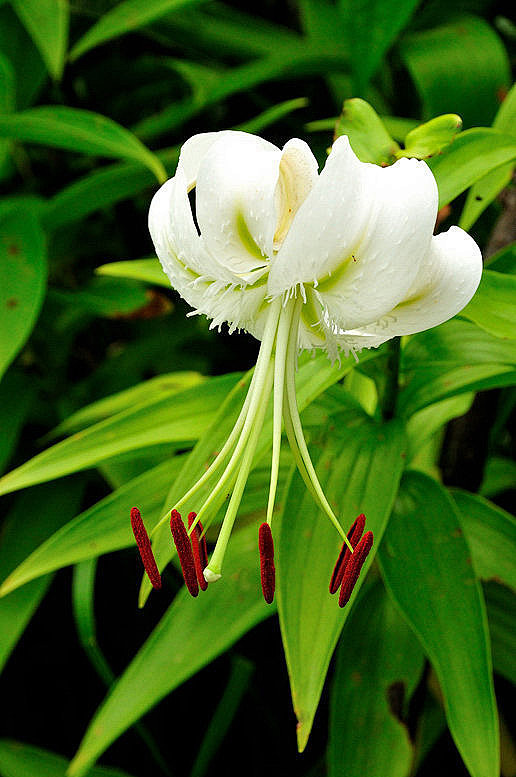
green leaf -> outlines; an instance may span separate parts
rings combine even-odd
[[[280,121],[294,111],[308,106],[308,99],[304,97],[300,97],[285,101],[272,106],[256,116],[238,125],[237,129],[247,132],[255,134],[259,133],[270,126]]]
[[[382,585],[378,581],[368,589],[346,623],[337,648],[337,665],[331,693],[329,743],[328,755],[329,777],[408,777],[413,756],[413,748],[406,725],[400,717],[403,713],[403,706],[411,696],[422,672],[425,658],[417,639],[388,598]]]
[[[2,529],[0,549],[0,580],[7,575],[28,555],[71,517],[78,508],[82,493],[82,483],[75,480],[67,480],[58,487],[46,485],[26,492],[18,497],[5,519]],[[0,632],[2,636],[0,643],[0,670],[4,665],[43,597],[51,581],[51,576],[47,575],[29,583],[0,601]]]
[[[15,448],[20,433],[36,394],[36,387],[28,381],[26,375],[11,368],[0,382],[0,428],[2,432],[0,439],[0,472],[3,472]]]
[[[342,112],[335,126],[335,137],[347,135],[353,150],[362,162],[373,162],[377,164],[391,164],[394,160],[399,149],[398,144],[391,138],[382,121],[371,105],[362,99],[354,98],[345,101]]]
[[[63,476],[72,472],[92,467],[120,453],[164,442],[176,441],[187,444],[201,436],[209,425],[222,400],[234,384],[237,376],[229,375],[213,378],[198,386],[191,387],[175,396],[173,401],[168,397],[152,398],[81,431],[41,453],[0,479],[0,493],[7,493],[37,483]]]
[[[168,694],[230,647],[239,638],[262,620],[274,614],[275,608],[264,603],[261,591],[256,526],[253,525],[236,533],[231,540],[225,562],[225,574],[223,580],[209,588],[194,601],[183,587],[173,603],[96,713],[70,766],[69,777],[83,777],[94,762],[117,737]]]
[[[196,372],[185,371],[161,375],[96,401],[74,413],[56,427],[51,433],[52,437],[73,432],[129,409],[140,403],[172,396],[178,392],[185,391],[206,381],[205,377]]]
[[[328,591],[329,580],[342,542],[332,524],[317,508],[296,471],[289,489],[276,536],[278,581],[277,592],[281,631],[289,675],[295,714],[298,720],[297,731],[298,748],[301,752],[306,746],[332,654],[353,601],[342,610]],[[402,426],[397,422],[379,426],[352,407],[347,412],[333,418],[323,438],[314,441],[311,452],[320,451],[316,469],[323,488],[346,531],[358,514],[365,513],[367,520],[366,526],[374,532],[375,542],[353,596],[359,590],[379,544],[391,510],[404,464],[405,442]]]
[[[501,133],[494,129],[486,128],[473,128],[460,133],[451,145],[446,147],[442,153],[428,160],[428,164],[437,181],[439,192],[439,208],[448,203],[492,170],[516,159],[516,138]]]
[[[144,3],[139,0],[124,0],[104,14],[73,47],[70,53],[70,60],[74,61],[88,51],[100,44],[131,31],[143,27],[168,13],[182,9],[189,5],[197,4],[202,0],[148,0]]]
[[[10,113],[15,109],[15,81],[13,68],[8,58],[0,51],[0,115]],[[3,138],[0,142],[0,178],[4,178],[9,169],[8,164],[10,149],[10,141]]]
[[[487,462],[484,474],[484,478],[480,490],[480,494],[488,499],[506,490],[512,489],[516,489],[516,462],[511,459],[502,457],[490,457]]]
[[[452,496],[460,514],[460,522],[472,554],[473,565],[478,576],[485,580],[494,579],[507,585],[516,591],[516,518],[482,497],[465,491],[453,490]]]
[[[196,757],[189,777],[204,777],[208,772],[209,766],[221,743],[227,734],[232,724],[242,698],[247,690],[254,668],[250,661],[236,655],[232,662],[231,672],[225,689],[197,751]]]
[[[420,125],[408,133],[405,139],[405,148],[397,153],[398,158],[404,157],[424,159],[439,153],[454,140],[456,134],[462,130],[462,120],[457,114],[445,114]]]
[[[347,31],[347,41],[349,50],[353,52],[351,63],[355,93],[360,94],[364,92],[370,79],[374,75],[387,51],[393,43],[399,33],[407,23],[419,3],[419,0],[403,0],[394,4],[389,0],[339,0],[338,6]]]
[[[405,474],[394,510],[378,554],[386,586],[419,639],[435,670],[442,690],[448,726],[471,777],[499,777],[499,738],[497,712],[492,679],[491,657],[485,607],[480,586],[469,561],[469,548],[463,536],[455,506],[448,494],[436,481],[421,473],[411,472]]]
[[[398,409],[403,416],[408,417],[422,408],[441,400],[474,390],[512,385],[516,384],[516,343],[512,340],[502,340],[491,335],[469,322],[455,319],[435,328],[418,334],[411,338],[402,355],[403,387],[399,395]]]
[[[459,225],[466,230],[470,229],[484,210],[509,183],[511,179],[514,165],[510,163],[497,168],[473,185],[468,195],[460,218]],[[503,133],[516,137],[516,85],[514,85],[500,106],[492,127]]]
[[[516,665],[514,659],[516,652],[516,595],[506,587],[493,582],[484,585],[484,590],[486,601],[489,626],[491,636],[494,668],[497,673],[503,676],[516,685]]]
[[[502,248],[486,260],[486,265],[488,265],[490,270],[510,274],[516,274],[516,242],[512,242]]]
[[[110,166],[90,173],[62,190],[47,202],[42,214],[42,221],[45,228],[51,231],[83,219],[90,214],[127,198],[132,197],[145,188],[155,185],[155,178],[149,169],[135,164],[123,163]],[[175,167],[179,154],[179,148],[173,148],[163,152],[158,152],[157,157],[171,173]]]
[[[68,0],[11,0],[13,7],[39,50],[50,75],[56,80],[60,79],[63,71],[68,39],[69,15],[69,7]]]
[[[470,408],[474,398],[473,392],[448,398],[425,407],[417,412],[408,419],[406,428],[409,445],[407,458],[408,462],[418,455],[422,446],[429,441],[432,436],[441,429],[451,420],[466,413]]]
[[[144,165],[153,172],[161,184],[166,180],[167,174],[160,160],[129,131],[107,117],[87,110],[62,106],[41,106],[15,114],[0,117],[0,137],[15,138],[23,142],[31,142],[73,151],[136,161]]]
[[[119,278],[127,278],[141,281],[165,287],[170,288],[170,281],[163,270],[161,265],[158,259],[155,258],[151,259],[147,259],[113,262],[96,267],[96,273],[103,276],[107,276]]]
[[[414,33],[404,38],[400,46],[400,54],[414,81],[423,104],[424,117],[428,119],[439,114],[456,113],[463,117],[465,126],[490,125],[498,107],[501,91],[506,89],[511,82],[508,58],[503,44],[491,25],[479,17],[465,15],[446,24]]]
[[[3,777],[67,777],[69,760],[48,751],[8,739],[1,739],[0,744],[0,771]],[[87,777],[131,777],[128,773],[117,769],[102,767],[93,768]]]
[[[472,299],[465,308],[461,311],[461,315],[469,319],[488,332],[498,337],[516,339],[516,276],[509,275],[491,270],[484,270],[479,288]]]
[[[2,237],[0,244],[0,378],[28,338],[38,315],[43,299],[46,286],[47,269],[45,243],[44,235],[36,218],[31,210],[21,207],[0,217],[0,230]]]

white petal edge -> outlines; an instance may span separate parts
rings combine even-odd
[[[213,144],[222,138],[238,137],[243,135],[249,137],[249,133],[232,130],[221,130],[221,131],[202,133],[197,134],[188,139],[183,145],[180,150],[179,163],[184,169],[187,182],[188,192],[195,186],[199,168],[202,160],[206,155]],[[265,148],[269,147],[273,149],[277,148],[258,136],[252,136],[257,138]]]
[[[455,225],[446,232],[433,237],[431,245],[420,273],[405,299],[387,314],[373,324],[353,333],[344,333],[343,337],[350,335],[361,335],[367,338],[380,338],[382,343],[395,336],[408,335],[434,327],[448,320],[460,312],[472,298],[480,282],[482,271],[482,258],[480,250],[475,241],[464,231]]]

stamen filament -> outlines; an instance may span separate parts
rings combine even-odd
[[[272,387],[273,375],[272,361],[269,361],[263,392],[262,400],[258,404],[258,408],[251,431],[231,498],[217,541],[212,557],[205,571],[205,577],[209,583],[220,577],[223,560],[229,539],[252,464],[259,437],[261,432],[268,403],[267,401]]]
[[[297,405],[295,382],[295,366],[298,346],[297,342],[301,304],[302,300],[298,299],[296,306],[292,323],[286,362],[286,397],[285,416],[288,416],[290,429],[293,435],[288,439],[295,457],[296,448],[303,462],[305,470],[311,484],[310,490],[323,510],[335,527],[352,552],[353,550],[345,533],[327,500],[319,481],[312,462],[304,436]],[[304,471],[300,469],[300,473],[304,480]]]
[[[270,526],[272,520],[278,481],[281,444],[283,406],[285,379],[285,369],[289,336],[295,306],[289,304],[286,310],[282,311],[279,322],[276,343],[276,350],[274,358],[273,420],[273,428],[271,472],[266,520]]]

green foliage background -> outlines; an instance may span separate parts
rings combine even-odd
[[[257,774],[342,777],[422,777],[435,773],[489,777],[516,775],[516,751],[509,720],[515,671],[516,524],[512,514],[516,484],[516,255],[513,175],[516,156],[516,89],[511,89],[516,37],[509,4],[486,0],[270,0],[252,10],[244,3],[214,0],[4,0],[0,5],[0,260],[0,667],[0,775],[4,777],[122,777]],[[326,592],[338,540],[307,494],[286,450],[282,460],[277,528],[278,603],[267,608],[260,595],[256,527],[263,517],[268,485],[270,432],[266,424],[229,551],[225,580],[194,602],[183,589],[174,558],[164,573],[164,590],[137,610],[141,574],[128,519],[130,506],[139,505],[149,528],[199,474],[238,413],[258,345],[251,337],[213,332],[204,319],[190,317],[155,260],[145,221],[152,193],[174,171],[182,141],[198,132],[229,128],[258,132],[280,146],[292,136],[307,138],[322,165],[334,133],[347,134],[360,159],[386,165],[403,155],[425,158],[439,181],[441,229],[455,223],[472,232],[483,249],[486,267],[479,292],[460,316],[438,328],[403,339],[396,406],[386,419],[382,406],[394,353],[390,345],[332,366],[324,356],[302,358],[297,378],[299,403],[321,481],[346,524],[363,511],[375,533],[375,553],[350,606],[341,612]],[[172,558],[169,539],[155,544],[161,568]],[[144,581],[139,597],[142,605],[149,592]]]

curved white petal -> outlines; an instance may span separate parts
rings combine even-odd
[[[434,327],[451,318],[462,310],[473,296],[480,282],[482,270],[482,259],[480,250],[475,242],[468,234],[458,227],[451,227],[448,231],[433,237],[429,250],[419,274],[405,299],[379,320],[357,332],[367,338],[380,337],[382,342],[395,336],[411,334]]]
[[[180,164],[175,176],[164,184],[153,197],[149,213],[149,228],[156,252],[173,288],[193,307],[196,313],[202,313],[213,319],[212,326],[219,326],[226,321],[231,329],[238,328],[245,329],[259,337],[263,328],[264,314],[262,309],[266,288],[265,283],[254,288],[246,288],[240,279],[216,261],[207,249],[195,226],[188,199],[186,177]]]
[[[434,177],[424,162],[404,159],[387,168],[360,162],[351,150],[348,139],[343,136],[336,141],[321,176],[297,214],[291,229],[272,267],[269,282],[269,293],[278,294],[298,283],[314,284],[325,316],[331,324],[341,329],[352,329],[366,325],[385,314],[404,298],[415,279],[430,243],[437,210],[437,188]]]
[[[277,223],[274,238],[274,249],[278,250],[289,230],[295,215],[303,203],[318,179],[318,164],[308,145],[302,140],[295,138],[288,141],[283,148],[279,168],[279,178],[276,189],[276,201]]]
[[[276,227],[275,192],[278,180],[281,150],[257,137],[243,133],[231,133],[219,138],[210,147],[201,161],[197,175],[196,194],[196,208],[197,220],[203,240],[220,263],[247,281],[258,271],[266,267],[273,250],[273,240]]]
[[[187,182],[187,186],[189,191],[195,186],[198,172],[201,162],[213,144],[223,138],[241,137],[242,136],[249,137],[249,134],[240,131],[230,130],[223,130],[214,132],[200,133],[191,137],[185,142],[181,148],[179,159],[179,163],[184,169]],[[275,149],[276,147],[257,136],[253,136],[262,144],[264,148]]]

